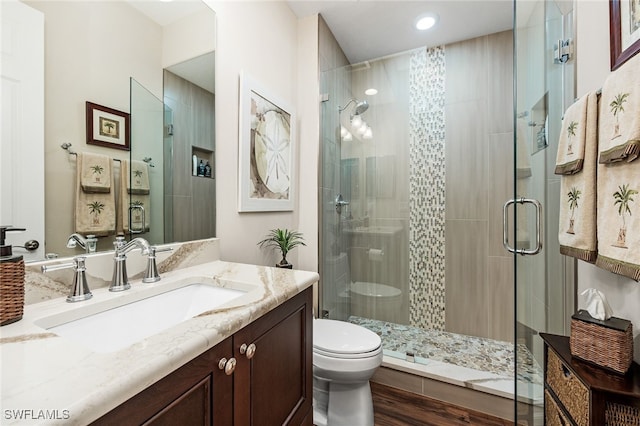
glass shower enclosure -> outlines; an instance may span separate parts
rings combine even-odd
[[[557,240],[560,184],[552,169],[562,113],[574,98],[573,62],[570,52],[573,17],[571,1],[515,1],[514,29],[442,46],[420,48],[356,64],[336,63],[324,67],[321,76],[320,277],[320,317],[355,322],[381,334],[385,356],[408,362],[402,369],[409,372],[410,363],[426,365],[435,360],[492,374],[509,381],[517,419],[528,424],[542,424],[542,345],[538,332],[568,333],[567,323],[574,306],[574,262],[560,255]]]

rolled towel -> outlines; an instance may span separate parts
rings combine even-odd
[[[129,194],[142,195],[150,194],[149,173],[148,164],[142,161],[134,160],[130,162],[131,173],[127,175],[127,191]]]
[[[76,166],[81,167],[80,172],[80,183],[83,191],[87,193],[108,193],[111,191],[112,179],[112,158],[105,155],[90,153],[77,153],[78,161]]]
[[[599,126],[600,130],[599,134],[600,154],[599,163],[605,164],[623,161],[630,162],[636,159],[640,154],[640,78],[640,55],[636,55],[621,67],[608,76],[603,87],[600,106]]]
[[[583,146],[584,159],[582,169],[574,174],[561,176],[561,190],[559,231],[558,236],[560,247],[560,253],[592,263],[596,261],[597,253],[596,175],[597,169],[598,142],[596,137],[587,137]],[[597,122],[598,109],[597,96],[594,92],[587,95],[590,97],[585,117],[588,122]]]
[[[588,140],[597,140],[597,109],[596,114],[588,115],[587,111],[590,106],[597,108],[598,99],[595,91],[583,96],[579,99],[566,110],[562,122],[556,160],[555,174],[564,175],[569,175],[580,172],[583,166],[585,155],[585,145]]]

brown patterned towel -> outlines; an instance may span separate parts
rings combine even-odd
[[[622,161],[630,162],[636,159],[640,154],[640,77],[640,56],[636,55],[620,68],[610,74],[606,80],[602,90],[600,105],[599,128],[599,144],[600,156],[599,163],[607,164]]]
[[[137,233],[149,231],[150,211],[150,195],[129,193],[129,191],[130,163],[128,160],[121,160],[119,201],[118,224],[119,231]],[[146,163],[142,162],[146,167]]]
[[[75,228],[74,232],[84,235],[92,234],[98,236],[106,236],[114,233],[116,225],[116,212],[114,190],[107,193],[87,193],[83,190],[81,185],[82,177],[82,171],[86,169],[84,162],[86,157],[80,154],[77,155],[76,174],[76,186],[75,209],[74,219],[75,221]],[[113,179],[114,177],[111,172],[111,181],[110,185],[114,185]]]
[[[587,115],[588,108],[597,106],[598,99],[595,91],[583,96],[579,99],[566,110],[562,121],[562,125],[560,133],[556,163],[555,174],[564,175],[569,175],[580,172],[582,169],[585,155],[585,146],[588,141],[596,143],[597,137],[597,114]]]
[[[612,164],[598,164],[597,196],[598,216],[598,254],[596,265],[612,272],[640,281],[640,162],[620,162]]]
[[[596,181],[598,146],[595,128],[593,137],[586,137],[582,149],[584,158],[581,170],[573,174],[565,174],[561,176],[560,220],[558,237],[560,246],[560,252],[565,255],[571,256],[591,263],[595,262],[597,254],[597,246],[596,231],[597,227],[596,202]],[[596,93],[592,92],[582,98],[588,98],[587,104],[587,110],[584,118],[587,123],[597,123],[598,107],[598,99]]]
[[[108,193],[111,191],[112,177],[112,167],[113,159],[105,155],[90,153],[77,153],[78,165],[82,163],[81,178],[81,186],[84,192],[89,193]]]

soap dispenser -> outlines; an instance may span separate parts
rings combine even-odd
[[[6,232],[13,231],[25,231],[25,228],[14,228],[10,226],[0,226],[0,326],[6,325],[20,320],[23,316],[24,304],[24,278],[25,274],[24,261],[22,255],[13,255],[11,245],[5,244]]]

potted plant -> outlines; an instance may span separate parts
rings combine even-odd
[[[276,267],[292,269],[293,265],[288,262],[286,258],[287,253],[299,245],[306,246],[302,234],[296,231],[291,231],[287,229],[281,229],[277,228],[269,231],[266,238],[257,244],[261,247],[270,247],[279,248],[282,254],[282,258],[280,262],[276,264]]]

